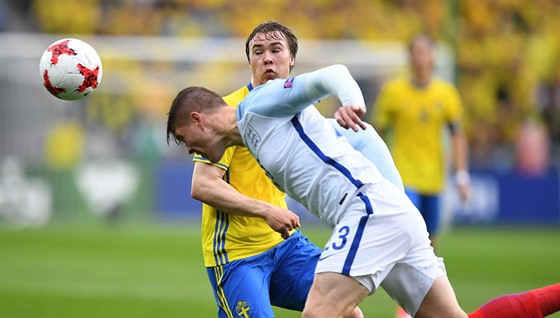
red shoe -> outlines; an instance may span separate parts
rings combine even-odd
[[[402,307],[399,306],[397,307],[396,318],[411,318],[411,317]]]

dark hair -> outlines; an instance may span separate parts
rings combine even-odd
[[[180,91],[173,101],[168,114],[167,129],[167,143],[169,144],[172,139],[175,143],[180,144],[180,140],[175,137],[175,128],[190,124],[189,117],[190,112],[211,112],[218,108],[217,107],[225,105],[225,103],[220,95],[203,87],[192,86],[184,89]]]
[[[408,45],[408,49],[411,53],[415,45],[419,42],[423,42],[427,44],[430,48],[434,49],[435,47],[435,42],[434,38],[427,34],[416,34],[409,40]]]
[[[257,25],[250,35],[248,37],[245,44],[247,60],[250,61],[249,55],[250,51],[250,43],[254,38],[258,34],[265,34],[267,39],[281,39],[278,33],[280,33],[286,40],[288,42],[290,53],[295,60],[297,54],[298,48],[298,40],[292,30],[280,23],[275,21],[268,21]],[[293,66],[289,68],[291,72]]]

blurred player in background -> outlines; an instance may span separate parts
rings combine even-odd
[[[384,84],[375,103],[372,121],[385,139],[389,139],[390,149],[405,186],[406,193],[425,219],[433,246],[437,247],[437,236],[440,225],[441,205],[440,198],[445,182],[446,169],[443,136],[444,128],[448,128],[451,135],[451,141],[457,185],[460,198],[463,202],[469,198],[470,188],[468,169],[468,145],[462,129],[462,107],[458,92],[452,85],[433,76],[435,54],[434,41],[426,35],[418,35],[411,40],[408,47],[411,71],[410,76],[395,78]]]
[[[229,107],[219,95],[200,87],[190,87],[181,91],[173,102],[168,116],[167,137],[184,144],[189,154],[197,151],[214,163],[219,162],[228,147],[245,145],[266,171],[272,182],[302,204],[325,223],[333,228],[333,233],[318,262],[314,281],[305,305],[303,317],[348,317],[353,315],[359,303],[366,297],[382,287],[411,314],[420,317],[469,317],[460,307],[447,277],[442,260],[436,256],[430,244],[425,223],[415,207],[402,190],[381,175],[377,167],[352,147],[345,138],[340,138],[326,119],[313,107],[309,107],[315,101],[329,95],[337,96],[343,106],[337,117],[339,124],[357,130],[357,126],[366,129],[359,117],[365,113],[365,104],[358,85],[344,66],[336,65],[286,80],[275,80],[252,91],[239,105],[237,109]],[[471,317],[541,317],[560,310],[560,283],[522,294],[505,296],[489,302],[473,313]],[[299,225],[299,220],[291,219],[278,232],[289,232]]]
[[[411,75],[393,79],[384,84],[374,106],[372,121],[390,145],[390,149],[405,186],[405,192],[421,213],[426,223],[432,245],[437,248],[437,237],[440,228],[441,206],[441,194],[445,183],[446,169],[443,132],[446,126],[450,132],[457,187],[461,201],[465,202],[470,196],[470,186],[468,170],[468,145],[461,126],[462,107],[458,92],[452,85],[433,76],[435,54],[434,41],[426,35],[416,35],[409,43],[408,50]],[[401,309],[397,309],[397,317],[410,317]]]

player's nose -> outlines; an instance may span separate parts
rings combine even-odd
[[[273,59],[272,61],[272,53],[271,53],[267,51],[263,53],[264,55],[264,62],[265,64],[269,64],[272,63]]]

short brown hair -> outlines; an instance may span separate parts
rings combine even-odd
[[[167,143],[169,144],[172,139],[175,143],[180,144],[180,141],[176,138],[174,133],[176,128],[185,125],[189,124],[189,114],[192,112],[208,112],[214,111],[217,107],[225,105],[223,98],[214,92],[202,87],[193,86],[186,88],[179,92],[173,101],[168,114],[167,129]]]

